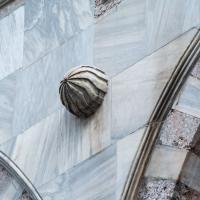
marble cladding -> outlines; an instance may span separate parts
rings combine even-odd
[[[158,138],[158,143],[163,145],[174,146],[178,148],[181,148],[190,149],[195,135],[200,124],[200,119],[181,112],[175,110],[171,110],[171,111],[168,115],[166,120],[163,125],[161,129],[159,139]]]
[[[31,180],[36,186],[54,177],[82,161],[97,153],[106,147],[111,144],[110,133],[110,120],[107,111],[107,102],[105,98],[104,104],[95,114],[92,118],[81,120],[67,112],[64,108],[55,112],[25,131],[24,133],[19,135],[0,146],[0,149],[8,155],[23,171]]]
[[[23,66],[26,67],[45,55],[53,49],[59,46],[70,39],[76,34],[88,28],[93,22],[93,16],[89,0],[62,0],[58,1],[52,0],[27,0],[25,6],[25,25],[24,48],[24,53]],[[66,53],[70,51],[66,51]]]
[[[81,171],[82,176],[74,175],[72,180],[79,180],[86,173],[92,173],[93,177],[87,178],[92,180],[88,184],[96,185],[95,193],[99,192],[99,196],[101,193],[97,180],[101,179],[102,174],[97,172],[98,171],[91,172],[90,168],[87,168],[89,162],[91,163],[91,167],[103,169],[109,167],[104,164],[102,159],[111,159],[111,152],[114,157],[115,163],[112,170],[108,173],[114,173],[115,177],[112,184],[114,184],[115,197],[119,200],[130,168],[134,160],[139,145],[145,129],[141,129],[134,133],[120,140],[115,144],[105,146],[107,134],[105,131],[105,137],[101,147],[99,139],[103,136],[97,136],[93,128],[89,130],[85,124],[75,126],[74,133],[67,125],[73,123],[74,119],[66,123],[60,122],[64,119],[60,118],[61,121],[55,124],[59,116],[54,115],[48,121],[40,123],[16,138],[1,146],[0,149],[8,155],[21,169],[25,173],[38,189],[43,188],[42,191],[49,197],[50,193],[52,193],[52,200],[57,195],[61,199],[63,192],[69,193],[71,192],[66,191],[66,185],[61,181],[67,179],[68,175],[67,174],[77,168],[84,169],[85,172]],[[81,181],[82,185],[81,192],[87,185],[82,183],[84,181]],[[64,184],[61,188],[54,186],[57,184]],[[40,140],[40,145],[32,145],[39,142]],[[90,199],[87,195],[84,199]],[[101,150],[101,153],[97,154],[96,153]],[[66,115],[66,111],[62,114]],[[58,192],[55,188],[58,188]],[[87,187],[92,187],[91,185]]]
[[[7,16],[0,20],[0,50],[0,80],[4,78],[8,75],[21,67],[22,67],[23,51],[24,31],[24,6],[22,6],[18,8],[18,9],[11,13]]]
[[[126,0],[123,1],[107,15],[98,21],[95,26],[94,55],[94,63],[98,66],[103,66],[105,71],[107,71],[110,76],[114,76],[122,71],[171,41],[193,27],[200,25],[200,2],[197,0],[173,0],[175,1],[167,0]]]
[[[135,156],[137,152],[137,148],[144,133],[145,129],[141,129],[135,133],[128,136],[118,141],[117,143],[110,146],[102,151],[98,154],[90,157],[90,158],[70,169],[69,169],[55,179],[50,181],[42,186],[38,187],[38,189],[42,196],[44,200],[48,199],[49,200],[53,199],[62,200],[75,199],[88,200],[92,199],[105,200],[103,199],[113,200],[120,199],[123,188],[125,182],[131,165],[134,160]]]
[[[130,167],[136,153],[136,148],[132,148],[132,144],[138,146],[143,135],[143,129],[139,129],[147,124],[150,115],[174,67],[195,33],[195,28],[173,42],[134,65],[138,61],[199,23],[198,16],[199,1],[195,0],[183,2],[176,0],[171,3],[167,1],[153,1],[125,0],[115,9],[94,24],[89,0],[60,1],[50,0],[27,0],[25,5],[20,7],[7,16],[0,20],[0,75],[0,133],[1,141],[0,150],[4,151],[23,171],[39,189],[45,200],[54,199],[59,200],[74,199],[89,200],[93,199],[112,200],[120,197]],[[110,90],[102,106],[92,119],[82,121],[67,113],[61,105],[58,94],[59,81],[63,78],[63,74],[70,68],[80,64],[93,64],[93,58],[95,63],[111,77],[117,74],[111,81]],[[180,154],[178,161],[182,162],[185,154]],[[126,137],[114,144],[116,139]],[[176,9],[181,5],[181,9],[176,13]],[[189,5],[192,9],[187,9]],[[138,112],[139,108],[143,112]],[[164,16],[160,14],[161,10]],[[122,17],[126,14],[126,18]]]
[[[64,74],[71,68],[77,65],[84,64],[91,64],[93,55],[92,48],[93,38],[93,27],[88,27],[88,29],[77,34],[63,45],[61,47],[57,48],[41,59],[29,67],[24,69],[18,74],[16,86],[18,91],[16,96],[15,103],[15,110],[14,114],[13,119],[14,134],[18,134],[22,132],[36,123],[62,107],[60,100],[58,91],[60,82],[63,78]]]
[[[197,79],[197,78],[190,76],[192,77],[189,77],[184,87],[181,92],[179,97],[177,100],[175,105],[173,106],[175,109],[193,116],[200,118],[200,105],[199,101],[200,97],[200,80]]]
[[[145,174],[146,177],[154,177],[168,179],[177,180],[181,171],[183,165],[185,161],[187,154],[187,150],[183,150],[174,148],[172,147],[168,147],[163,145],[159,146],[159,145],[155,148],[154,148],[152,156],[148,164]]]
[[[147,124],[151,114],[172,72],[174,68],[196,32],[196,29],[194,29],[164,47],[158,51],[149,56],[148,56],[141,61],[130,67],[112,79],[112,135],[113,139],[120,138],[130,133]]]
[[[73,199],[75,200],[79,199],[84,200],[90,200],[94,199],[103,200],[115,200],[115,191],[116,169],[116,159],[115,148],[114,146],[104,150],[104,151],[94,157],[93,157],[61,175],[52,181],[42,186],[38,190],[42,196],[43,200],[69,200]]]
[[[145,128],[141,128],[143,129],[140,129],[134,133],[127,136],[117,142],[117,175],[116,186],[117,184],[116,191],[116,199],[120,199],[121,195],[123,191],[124,186],[128,177],[128,174],[130,170],[130,168],[134,166],[134,162],[136,155],[138,151],[139,146],[141,142],[142,137],[143,137],[145,132]]]
[[[16,94],[16,73],[15,73],[8,76],[2,80],[0,82],[0,142],[1,144],[5,142],[11,138],[12,137],[13,137],[12,125],[14,110],[14,101]]]

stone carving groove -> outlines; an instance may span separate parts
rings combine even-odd
[[[102,103],[105,95],[107,92],[108,84],[108,80],[104,72],[94,67],[86,66],[80,66],[73,69],[64,76],[64,80],[61,81],[59,91],[62,104],[66,107],[67,111],[68,110],[75,115],[79,117],[88,117],[94,113],[99,107]]]

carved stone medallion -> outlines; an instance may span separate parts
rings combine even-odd
[[[104,72],[94,67],[86,66],[79,66],[69,72],[64,76],[64,80],[61,81],[59,91],[62,104],[66,107],[67,111],[68,110],[75,115],[79,117],[88,117],[94,113],[99,107],[102,103],[108,87],[108,80]]]

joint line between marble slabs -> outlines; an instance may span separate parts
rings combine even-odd
[[[92,23],[84,29],[82,29],[79,31],[75,32],[75,34],[74,35],[69,37],[70,38],[67,38],[57,46],[51,49],[46,52],[41,56],[36,59],[38,60],[36,60],[30,64],[26,65],[28,66],[23,66],[23,62],[22,65],[22,66],[19,70],[21,69],[22,70],[28,69],[30,67],[41,60],[49,54],[59,48],[64,46],[68,41],[75,37],[80,33],[82,33],[87,30],[87,29],[92,27],[93,25],[93,23]],[[23,51],[24,53],[24,48]]]
[[[103,152],[110,148],[114,147],[115,145],[116,147],[116,143],[112,144],[111,144],[104,148],[100,151],[83,160],[80,162],[65,170],[56,176],[56,178],[65,174],[69,172],[75,168],[76,168],[84,164],[84,163],[89,161],[99,155]],[[42,183],[42,184],[37,186],[36,188],[37,190],[47,184],[53,181],[54,179],[55,181],[55,177],[50,179],[46,182]]]
[[[163,48],[176,40],[181,37],[185,34],[194,29],[196,29],[198,32],[199,28],[195,26],[194,26],[192,27],[188,30],[182,33],[176,37],[165,44],[157,49],[156,49],[152,52],[143,56],[143,57],[138,60],[133,64],[130,65],[124,69],[123,69],[119,72],[116,74],[112,76],[111,75],[111,79],[113,79],[130,68],[133,67],[135,67],[133,66],[140,62],[144,59],[152,55],[157,52]]]

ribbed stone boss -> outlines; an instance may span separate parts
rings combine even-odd
[[[104,72],[94,67],[86,66],[80,66],[75,68],[69,72],[64,76],[64,80],[61,81],[59,91],[62,104],[66,107],[67,111],[68,110],[75,115],[79,117],[88,117],[94,113],[102,103],[108,87],[108,80]]]

